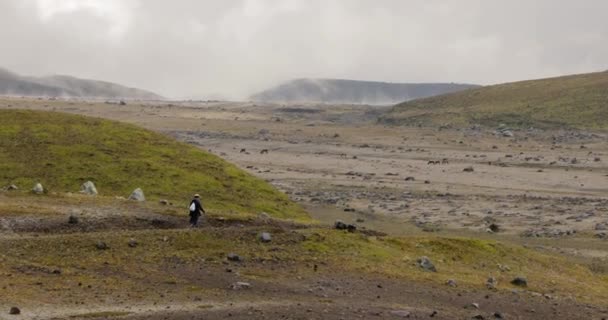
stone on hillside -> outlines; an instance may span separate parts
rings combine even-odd
[[[128,243],[128,246],[132,248],[134,248],[138,246],[138,244],[137,240],[136,240],[132,238],[131,238]]]
[[[334,228],[338,230],[346,230],[348,226],[346,226],[348,225],[340,220],[337,220],[334,225]]]
[[[158,202],[162,205],[169,205],[169,201],[164,199],[163,199]]]
[[[265,243],[271,242],[272,240],[271,234],[267,232],[262,232],[260,236],[260,240]]]
[[[8,191],[12,191],[20,189],[16,186],[17,185],[12,184],[6,187],[7,192]]]
[[[511,281],[511,285],[512,284],[516,286],[525,287],[527,286],[527,279],[523,277],[516,277],[515,279]]]
[[[449,279],[446,283],[447,286],[453,287],[457,287],[457,282],[455,280],[451,279]]]
[[[68,219],[68,223],[71,224],[78,224],[79,222],[79,218],[77,216],[71,215],[70,215]]]
[[[251,288],[251,284],[247,282],[237,282],[231,285],[231,289],[236,290],[246,289],[250,289]]]
[[[608,224],[606,223],[598,223],[597,225],[596,223],[595,230],[598,231],[607,231],[608,229]]]
[[[505,137],[514,137],[514,133],[512,131],[508,130],[504,130],[502,133],[502,136]]]
[[[11,307],[9,311],[9,314],[12,315],[17,315],[21,314],[21,312],[19,308],[17,307]]]
[[[489,229],[491,232],[496,233],[500,231],[500,226],[494,223],[492,223],[491,225],[490,223]]]
[[[80,193],[81,193],[89,195],[97,195],[98,193],[98,192],[95,185],[92,181],[87,181],[81,185],[81,188]]]
[[[417,261],[419,265],[423,270],[433,272],[437,272],[436,268],[429,258],[425,256],[422,257],[417,260]]]
[[[101,241],[100,241],[96,243],[96,248],[99,250],[108,250],[109,248],[109,247],[105,242]]]
[[[471,166],[467,167],[462,170],[465,172],[474,172],[474,168]]]
[[[42,183],[38,183],[33,187],[32,192],[33,192],[37,194],[41,194],[44,193],[44,189],[42,185],[40,184]]]
[[[486,283],[486,287],[491,290],[493,290],[497,289],[498,281],[496,278],[492,277],[491,277],[487,279]]]
[[[237,262],[241,262],[242,260],[240,256],[234,253],[230,253],[227,255],[227,259],[230,261]]]
[[[258,133],[260,135],[266,135],[270,133],[271,132],[267,129],[260,129]]]
[[[145,197],[143,190],[140,188],[136,188],[129,197],[129,200],[140,201],[144,201],[146,200]]]
[[[402,318],[410,318],[411,313],[409,311],[405,310],[394,310],[390,312],[391,315],[395,317]]]

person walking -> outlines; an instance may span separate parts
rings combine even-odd
[[[189,212],[190,218],[190,225],[193,229],[194,228],[198,226],[198,221],[201,215],[206,213],[201,203],[199,194],[195,194],[194,197],[191,202],[189,207],[190,213]]]

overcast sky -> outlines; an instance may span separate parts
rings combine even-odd
[[[97,0],[0,0],[0,66],[28,75],[67,74],[81,77],[111,81],[152,90],[169,97],[203,97],[212,93],[239,100],[253,92],[286,80],[303,77],[341,78],[398,82],[460,82],[486,84],[608,69],[608,1],[602,0],[417,0]]]

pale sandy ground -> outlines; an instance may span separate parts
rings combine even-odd
[[[339,218],[366,227],[399,234],[439,230],[452,233],[532,241],[521,234],[539,235],[531,244],[540,243],[557,250],[588,256],[606,256],[606,241],[592,239],[603,223],[608,223],[608,146],[604,133],[541,132],[536,130],[515,131],[515,137],[508,138],[497,135],[491,130],[468,130],[387,127],[374,123],[375,115],[387,108],[352,106],[289,106],[223,102],[206,103],[132,102],[125,106],[105,103],[9,99],[0,101],[0,108],[26,108],[52,110],[96,116],[129,122],[166,133],[210,151],[269,181],[309,209],[317,219],[329,222]],[[487,229],[493,223],[501,227],[498,234],[487,235]],[[427,161],[447,159],[449,164],[427,165]],[[463,172],[470,165],[475,172]],[[415,181],[406,181],[406,177],[414,177]],[[346,207],[355,211],[345,212]]]

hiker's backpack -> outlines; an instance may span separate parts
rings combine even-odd
[[[192,201],[190,206],[189,207],[190,212],[194,212],[196,210],[196,206],[195,201]]]

